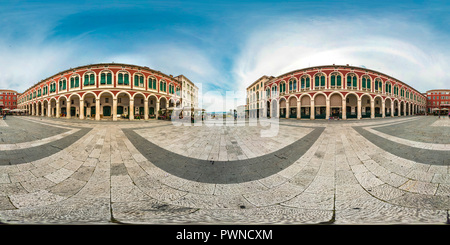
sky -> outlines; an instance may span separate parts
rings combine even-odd
[[[43,79],[70,68],[89,64],[114,62],[145,66],[176,76],[182,74],[199,86],[207,104],[219,94],[225,95],[227,91],[242,91],[263,75],[278,76],[287,72],[312,66],[331,64],[361,66],[392,76],[423,92],[431,89],[450,88],[450,26],[450,3],[443,1],[354,1],[347,0],[309,1],[170,1],[113,1],[36,1],[0,0],[0,88],[11,89],[22,92]],[[230,103],[245,104],[245,100],[241,98]]]

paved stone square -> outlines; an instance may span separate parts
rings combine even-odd
[[[263,119],[256,123],[246,121],[224,125],[176,126],[168,121],[97,121],[32,117],[8,117],[0,126],[0,222],[10,224],[105,224],[112,223],[135,224],[396,224],[449,224],[450,194],[450,120],[429,116],[409,116],[409,117],[357,120],[311,120],[280,119],[274,128],[274,122]],[[262,137],[261,133],[270,129],[277,133],[269,137]]]

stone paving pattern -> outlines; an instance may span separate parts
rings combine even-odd
[[[421,145],[407,145],[412,141],[435,144],[445,150],[421,149],[432,159],[440,159],[436,152],[444,153],[449,141],[444,138],[432,142],[423,135],[400,143],[378,136],[370,131],[391,126],[401,128],[404,124],[408,133],[415,134],[415,125],[434,125],[436,117],[406,117],[383,119],[338,121],[281,119],[277,137],[257,137],[263,126],[217,126],[213,128],[180,126],[176,127],[165,121],[96,122],[32,117],[17,117],[13,120],[50,125],[55,128],[76,129],[64,146],[58,151],[28,162],[0,166],[0,222],[13,224],[18,223],[106,224],[111,223],[142,224],[396,224],[404,223],[448,224],[450,201],[450,172],[448,162],[437,163],[405,158],[398,149],[404,147],[420,148]],[[428,136],[438,132],[449,133],[448,124],[438,122],[437,126],[427,127]],[[55,136],[69,131],[39,137],[47,144],[59,143]],[[6,128],[19,129],[21,124],[8,124]],[[15,150],[3,150],[2,153]]]

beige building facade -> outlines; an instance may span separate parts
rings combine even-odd
[[[264,76],[247,87],[248,117],[271,117],[305,119],[328,119],[332,118],[347,119],[353,118],[358,119],[367,118],[403,116],[424,112],[426,108],[426,97],[415,89],[403,82],[380,72],[365,68],[346,65],[332,65],[311,67],[297,70],[275,77]]]

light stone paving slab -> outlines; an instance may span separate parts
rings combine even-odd
[[[216,127],[207,126],[193,127],[174,126],[169,122],[160,121],[107,123],[107,127],[98,122],[83,121],[83,127],[91,127],[91,131],[60,152],[39,160],[18,165],[0,166],[0,223],[109,223],[118,222],[134,224],[314,224],[322,223],[353,224],[447,223],[450,206],[450,175],[448,166],[423,163],[397,156],[395,151],[388,152],[379,147],[352,127],[368,128],[382,125],[400,125],[404,123],[420,122],[421,118],[395,118],[386,120],[371,120],[331,122],[326,121],[280,120],[279,135],[272,138],[259,137],[262,126]],[[225,174],[229,174],[230,183],[201,182],[197,180],[205,173],[184,162],[171,162],[171,154],[213,161],[218,165],[229,162],[229,166],[238,167],[251,159],[260,157],[261,163],[271,160],[274,164],[258,169],[258,162],[247,166],[239,171],[209,172],[211,180]],[[171,174],[171,167],[163,170],[153,163],[137,148],[122,130],[131,129],[150,142],[156,142],[168,151],[158,157],[174,167],[183,167],[193,178],[187,179]],[[302,140],[317,127],[326,127],[303,154],[294,158],[290,154],[276,155],[277,150],[288,147],[298,140]],[[62,119],[44,119],[40,123],[69,128],[82,126],[78,122]],[[247,176],[275,170],[272,174],[248,181]],[[427,144],[414,144],[415,147],[428,148]],[[292,163],[283,165],[284,160]],[[221,165],[224,171],[228,165]],[[26,118],[31,122],[36,118]]]

